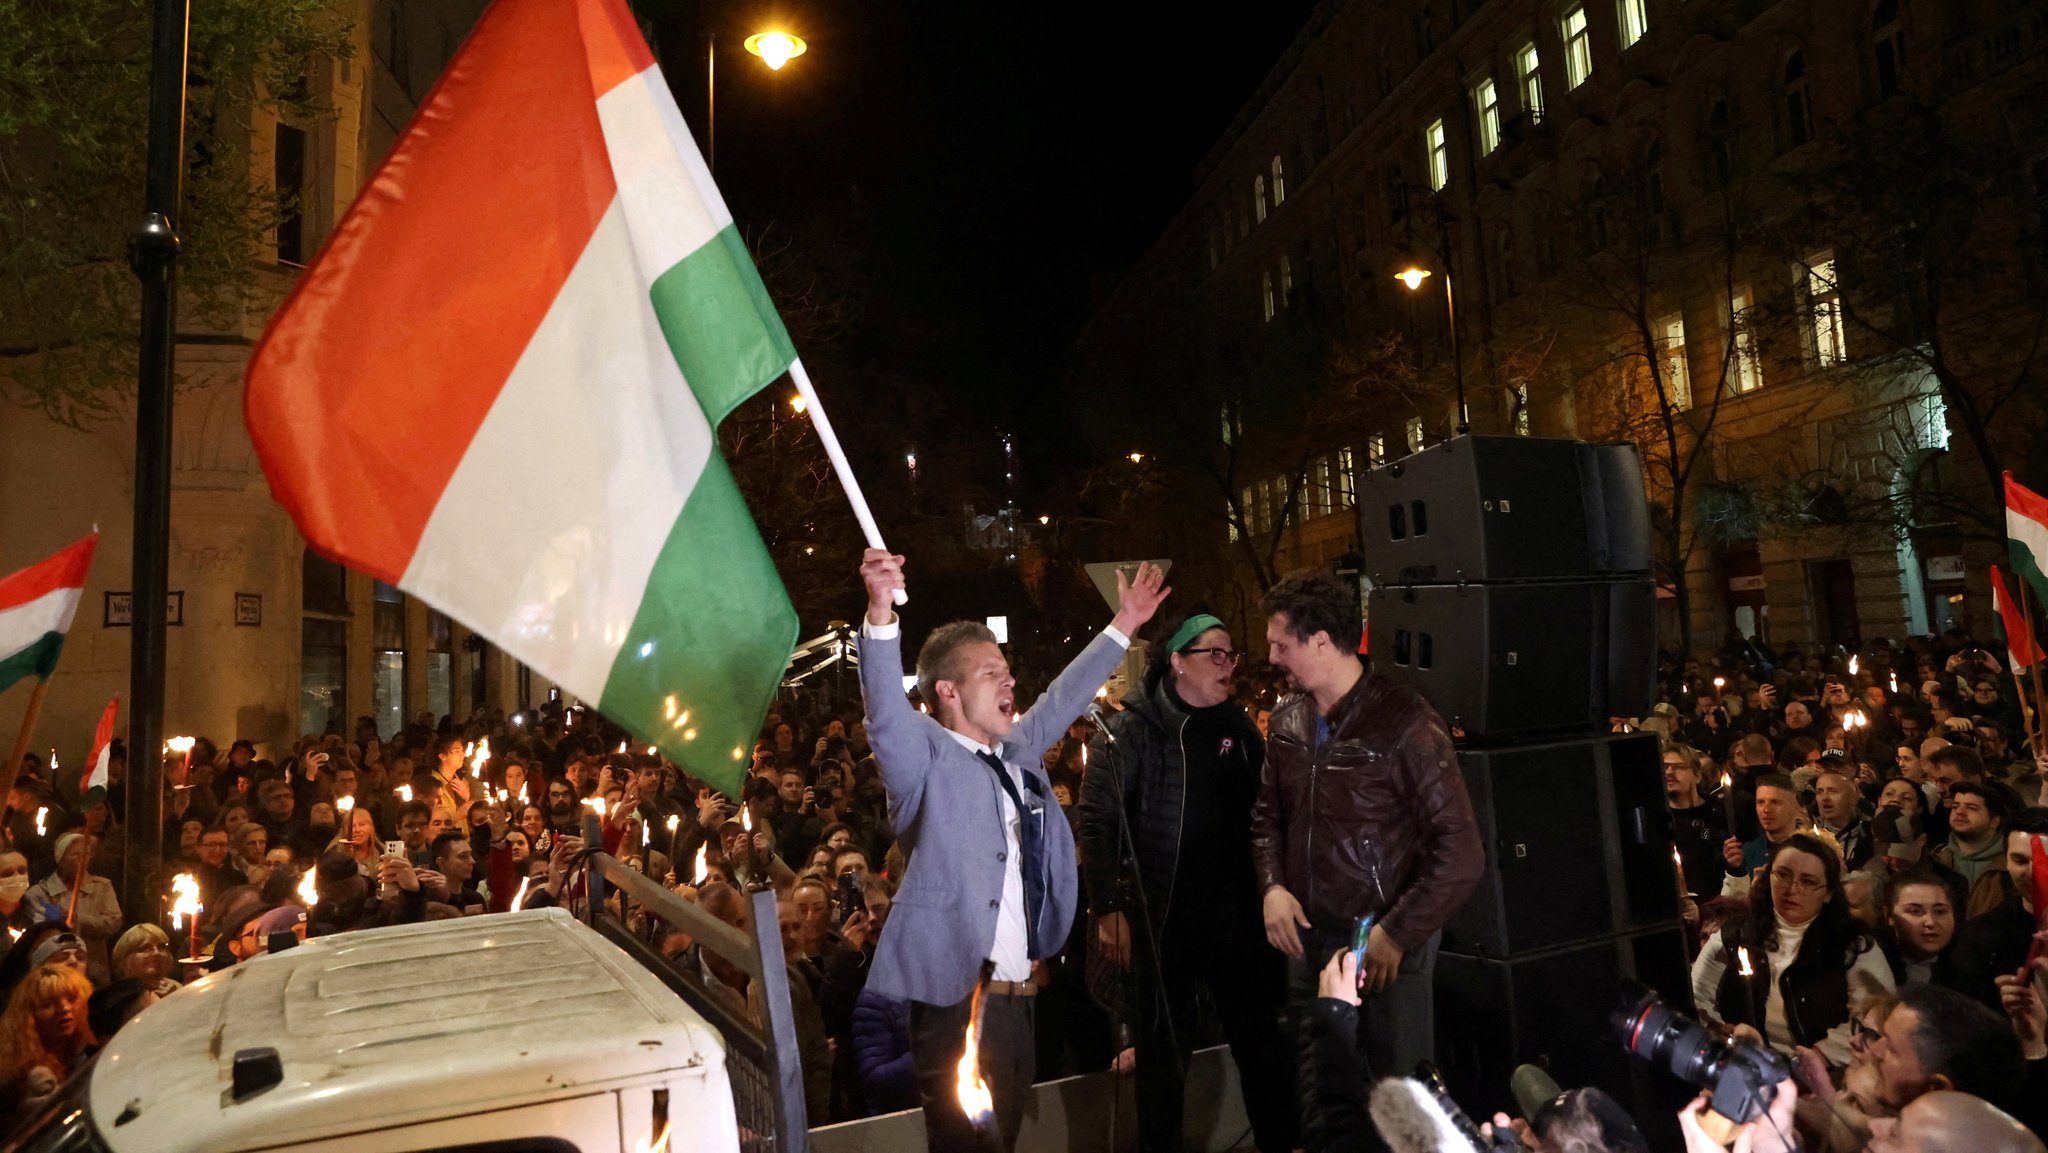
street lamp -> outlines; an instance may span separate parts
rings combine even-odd
[[[805,398],[801,394],[790,398],[788,402],[794,413],[801,415],[807,411],[808,404]]]
[[[780,31],[768,31],[752,34],[743,43],[745,50],[761,58],[771,70],[780,70],[788,60],[807,52],[807,43],[800,37]]]
[[[742,42],[746,51],[762,59],[771,70],[778,71],[791,59],[804,54],[808,48],[807,42],[795,34],[779,31],[768,31],[751,34]],[[706,168],[715,174],[715,142],[716,32],[709,36],[707,50],[707,109]]]
[[[1451,358],[1453,362],[1457,409],[1456,433],[1461,436],[1469,432],[1469,422],[1466,404],[1464,380],[1459,344],[1452,279],[1447,262],[1443,273]],[[1433,273],[1418,262],[1408,262],[1394,277],[1412,291],[1417,291]]]

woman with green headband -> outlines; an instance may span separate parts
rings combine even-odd
[[[1258,789],[1265,745],[1257,729],[1232,697],[1239,654],[1225,625],[1213,615],[1198,613],[1165,629],[1141,684],[1090,741],[1079,807],[1079,840],[1098,961],[1128,972],[1126,1010],[1136,1043],[1140,1149],[1180,1149],[1183,1130],[1184,1071],[1197,1019],[1194,1008],[1199,987],[1208,987],[1238,1068],[1246,1107],[1260,1150],[1289,1150],[1300,1142],[1289,1055],[1277,1023],[1285,987],[1283,959],[1266,943],[1250,845],[1250,814]]]

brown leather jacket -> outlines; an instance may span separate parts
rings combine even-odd
[[[1467,792],[1447,730],[1436,712],[1414,691],[1368,673],[1331,710],[1329,739],[1318,748],[1313,700],[1304,694],[1288,700],[1272,713],[1261,790],[1252,815],[1253,853],[1261,892],[1285,885],[1317,930],[1343,934],[1357,916],[1373,913],[1404,952],[1422,947],[1464,903],[1483,873],[1484,853]]]

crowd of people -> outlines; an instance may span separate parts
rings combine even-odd
[[[725,922],[753,933],[748,890],[774,888],[813,1125],[918,1106],[923,1101],[914,1000],[867,987],[908,861],[867,724],[874,710],[820,681],[786,696],[766,720],[739,798],[715,792],[589,710],[553,703],[511,716],[421,717],[389,734],[368,719],[276,749],[203,738],[167,757],[161,886],[189,885],[198,909],[176,927],[124,913],[111,878],[121,876],[125,755],[116,743],[107,798],[82,808],[76,778],[30,754],[9,793],[0,854],[0,1120],[19,1125],[127,1021],[192,980],[317,934],[576,902],[589,814],[606,850]],[[1349,1148],[1364,1115],[1329,1096],[1330,1022],[1341,1020],[1363,1069],[1393,1072],[1428,1054],[1436,934],[1476,881],[1483,858],[1447,731],[1426,706],[1355,660],[1357,622],[1327,580],[1303,579],[1269,597],[1268,664],[1252,667],[1219,619],[1184,613],[1151,630],[1151,664],[1097,722],[1084,715],[1051,731],[1038,768],[1072,837],[1081,909],[1063,943],[1030,950],[1030,1069],[1039,1079],[1105,1068],[1136,1071],[1144,1148],[1179,1148],[1187,1054],[1216,1041],[1230,1044],[1259,1148]],[[1747,1133],[1751,1149],[1963,1149],[1943,1132],[1983,1134],[2005,1114],[2037,1128],[2048,1118],[2048,1023],[2031,839],[2048,831],[2024,691],[1994,655],[1953,633],[1848,652],[1738,645],[1712,659],[1669,664],[1656,710],[1616,725],[1658,734],[1694,960],[1690,1010],[1724,1037],[1781,1050],[1799,1069],[1798,1091]],[[744,971],[675,932],[662,949],[739,1012],[759,1015],[761,994]],[[933,714],[926,685],[910,706]]]

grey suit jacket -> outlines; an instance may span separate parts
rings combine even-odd
[[[890,913],[866,987],[880,995],[950,1006],[968,997],[993,947],[1006,867],[1000,786],[991,768],[950,736],[941,724],[909,705],[902,687],[901,636],[885,639],[862,637],[859,648],[867,734],[887,792],[890,821],[910,861]],[[1031,941],[1033,958],[1053,956],[1064,946],[1077,909],[1077,869],[1072,829],[1060,816],[1041,758],[1086,708],[1098,687],[1117,669],[1126,648],[1104,633],[1096,637],[1059,676],[998,746],[1005,763],[1022,771],[1027,805],[1034,797],[1047,807],[1042,850],[1047,891]]]

